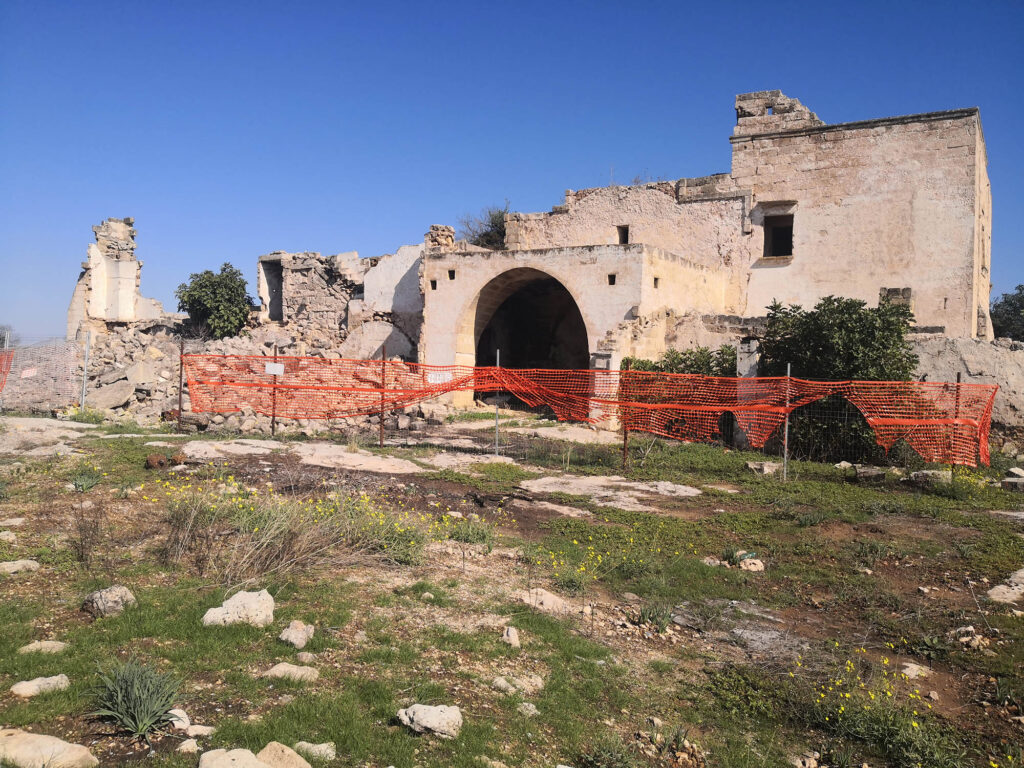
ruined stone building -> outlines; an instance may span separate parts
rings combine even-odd
[[[456,240],[452,227],[432,225],[423,243],[403,246],[394,253],[366,260],[353,252],[334,254],[273,252],[258,258],[257,289],[261,305],[253,318],[253,332],[276,332],[294,352],[358,358],[388,356],[436,364],[493,365],[500,349],[502,365],[514,367],[617,368],[625,356],[658,357],[665,349],[739,342],[755,334],[768,305],[775,300],[810,307],[827,294],[862,299],[872,305],[883,299],[910,304],[921,338],[991,339],[989,319],[991,211],[986,155],[978,109],[973,108],[828,125],[800,102],[776,90],[737,95],[730,172],[700,177],[566,192],[563,203],[544,213],[507,213],[505,249],[492,251]],[[160,305],[139,296],[132,219],[110,219],[98,227],[68,314],[69,337],[83,328],[141,320],[161,314]]]

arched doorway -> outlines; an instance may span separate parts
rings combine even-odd
[[[491,280],[481,291],[476,304],[473,334],[476,366],[495,366],[499,349],[502,368],[588,369],[590,362],[590,350],[586,327],[581,313],[573,297],[561,282],[541,271],[528,268],[518,268],[506,272]]]

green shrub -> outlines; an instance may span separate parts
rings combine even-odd
[[[467,520],[457,520],[450,530],[449,539],[459,542],[470,544],[485,544],[489,549],[493,547],[494,536],[494,528],[483,521]]]
[[[148,742],[152,733],[168,725],[172,719],[170,712],[177,702],[180,682],[175,676],[161,672],[146,664],[134,659],[117,663],[108,671],[100,673],[100,684],[95,693],[98,708],[92,715],[113,720],[117,725],[135,737],[144,739]]]
[[[1005,293],[991,303],[991,317],[993,332],[996,337],[1008,337],[1019,341],[1024,339],[1024,285],[1018,285],[1013,293]]]
[[[733,377],[737,375],[737,355],[735,346],[725,345],[716,350],[701,346],[686,350],[668,349],[658,361],[636,358],[626,358],[631,370],[667,373],[692,374],[726,377]]]
[[[253,303],[247,292],[247,284],[241,271],[226,262],[218,274],[208,270],[190,275],[189,283],[179,285],[175,292],[179,310],[187,312],[195,329],[218,339],[236,335],[245,324]]]
[[[578,754],[575,764],[585,768],[632,768],[638,764],[636,759],[618,736],[611,735],[598,738],[593,743]]]
[[[71,483],[75,491],[82,493],[89,491],[97,485],[102,478],[101,474],[95,469],[88,468],[80,471],[71,479]]]

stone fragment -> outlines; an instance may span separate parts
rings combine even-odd
[[[1024,469],[1017,467],[1011,467],[1007,473],[1008,475],[1020,478],[1024,478]]]
[[[240,749],[227,750],[223,749],[215,749],[204,753],[199,759],[199,768],[269,768],[267,764],[258,759],[250,750]]]
[[[879,482],[884,480],[886,475],[886,471],[880,468],[868,466],[858,466],[856,468],[856,480],[863,482]]]
[[[54,691],[64,690],[70,687],[70,681],[68,677],[62,673],[58,675],[49,677],[38,677],[28,681],[19,682],[13,685],[10,690],[15,695],[22,698],[30,698],[42,694]]]
[[[18,654],[33,653],[55,654],[64,650],[68,644],[58,641],[46,641],[35,641],[18,649]]]
[[[520,648],[521,646],[518,631],[515,627],[509,626],[504,629],[500,640],[513,648]]]
[[[507,678],[503,676],[495,677],[491,684],[494,689],[507,694],[514,694],[519,693],[527,695],[531,695],[536,693],[543,689],[544,685],[544,680],[540,676],[533,674],[524,676]]]
[[[36,561],[28,559],[15,560],[17,561],[0,562],[0,574],[13,575],[19,573],[36,571],[40,569],[40,564]]]
[[[567,601],[542,588],[535,588],[528,590],[524,590],[516,593],[517,599],[543,612],[557,614],[571,613],[573,609]]]
[[[772,476],[778,473],[783,468],[781,463],[765,461],[751,461],[746,463],[747,468],[751,470],[756,474],[767,476]]]
[[[125,379],[99,388],[99,389],[88,392],[86,399],[86,406],[100,410],[109,410],[126,405],[135,393],[135,385]]]
[[[191,725],[191,720],[185,711],[179,708],[175,708],[168,711],[170,718],[168,723],[173,729],[177,730],[186,731]]]
[[[524,716],[531,717],[539,715],[539,711],[535,705],[529,702],[522,702],[517,707],[517,711]]]
[[[203,617],[204,626],[246,623],[258,627],[264,627],[273,622],[273,613],[275,606],[273,598],[265,589],[258,592],[246,591],[239,592],[229,598],[219,607],[210,608]]]
[[[145,463],[145,467],[148,469],[164,469],[167,465],[167,458],[163,455],[158,453],[154,453],[147,456]]]
[[[289,623],[288,627],[283,630],[279,637],[280,641],[290,644],[299,650],[303,649],[308,642],[313,637],[315,630],[314,626],[305,624],[302,621],[294,620]]]
[[[274,768],[311,768],[307,761],[291,748],[276,741],[271,741],[256,755],[257,759]]]
[[[932,672],[927,668],[912,662],[906,662],[901,666],[901,671],[908,679],[913,680],[928,677]]]
[[[433,706],[418,704],[414,704],[409,707],[399,710],[397,714],[399,721],[415,732],[433,734],[444,739],[456,738],[460,732],[463,722],[461,710],[456,706],[449,706],[445,705]]]
[[[0,521],[0,526],[7,527],[19,527],[25,524],[27,519],[23,517],[17,517],[15,518],[8,518]]]
[[[85,746],[69,743],[52,736],[30,733],[16,729],[1,729],[0,734],[0,762],[8,763],[19,768],[92,768],[100,763]]]
[[[294,746],[295,751],[311,759],[327,761],[333,761],[336,757],[336,746],[334,742],[318,743],[312,743],[304,741],[299,741]]]
[[[719,567],[723,565],[723,562],[719,558],[712,556],[708,556],[702,559],[702,563],[710,567]]]
[[[120,585],[114,585],[107,588],[90,593],[83,601],[82,610],[97,618],[116,616],[122,613],[127,607],[134,606],[137,602],[135,597],[127,587]]]
[[[311,667],[294,665],[286,662],[283,662],[275,665],[261,675],[261,677],[285,679],[297,682],[312,682],[318,679],[319,675],[319,670]]]
[[[0,542],[10,544],[14,544],[16,541],[16,534],[11,531],[3,530],[5,531],[0,531]]]
[[[215,731],[215,727],[194,724],[189,726],[185,729],[186,735],[193,738],[206,737],[212,735]]]
[[[198,743],[196,739],[192,738],[182,741],[176,749],[177,752],[188,754],[194,754],[198,752]]]
[[[752,572],[761,572],[765,570],[764,562],[755,558],[746,558],[739,561],[739,568],[742,570]]]
[[[309,652],[302,651],[302,652],[297,653],[296,658],[300,663],[305,664],[310,664],[316,661],[316,654]]]

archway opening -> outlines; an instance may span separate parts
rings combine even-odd
[[[576,302],[566,288],[557,280],[536,270],[513,270],[532,274],[509,275],[506,285],[493,286],[498,292],[496,296],[488,296],[490,285],[482,291],[476,319],[476,366],[491,366],[497,363],[500,349],[500,366],[510,368],[589,369],[590,354],[586,327]],[[503,275],[491,283],[502,280]]]

